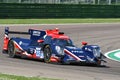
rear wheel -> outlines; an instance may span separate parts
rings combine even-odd
[[[8,52],[8,50],[2,50],[2,53],[7,54]]]
[[[13,41],[11,39],[8,44],[8,51],[9,57],[14,58],[15,56],[15,46]]]
[[[47,64],[48,63],[50,62],[51,54],[51,50],[49,45],[47,45],[46,47],[45,45],[44,52],[44,60]]]

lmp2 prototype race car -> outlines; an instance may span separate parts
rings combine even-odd
[[[72,41],[69,37],[64,34],[64,32],[60,32],[58,28],[51,30],[45,30],[29,29],[28,32],[24,32],[12,31],[9,30],[9,27],[6,27],[5,30],[4,43],[3,47],[3,51],[9,52],[8,53],[11,58],[17,57],[15,56],[20,56],[20,57],[36,59],[45,60],[43,61],[47,63],[52,62],[56,62],[65,64],[76,63],[88,63],[92,64],[101,65],[101,62],[106,62],[103,59],[104,55],[102,54],[99,46],[97,45],[89,45],[85,42],[82,42],[83,47],[79,48],[75,46],[74,45]],[[30,37],[29,39],[25,38],[15,37],[9,37],[9,34],[18,34],[29,35]]]

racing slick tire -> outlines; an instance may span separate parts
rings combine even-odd
[[[98,59],[97,63],[95,64],[98,66],[102,66],[102,61],[100,61],[104,59],[102,58],[105,58],[103,54],[101,53],[99,58]]]
[[[8,52],[8,50],[2,50],[2,53],[7,54]]]
[[[104,60],[102,59],[106,58],[101,52],[99,59],[100,60],[98,60],[96,65],[99,66],[105,66],[104,63],[108,63]]]
[[[8,51],[9,57],[14,58],[16,57],[15,52],[15,46],[13,41],[11,39],[8,44]]]
[[[99,59],[96,64],[96,66],[101,66],[101,61]]]
[[[49,45],[47,45],[45,46],[43,52],[44,50],[44,62],[46,63],[50,63],[51,53],[52,55],[51,49]]]

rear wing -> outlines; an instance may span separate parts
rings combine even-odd
[[[4,37],[3,50],[4,51],[6,51],[8,49],[7,45],[8,47],[8,43],[10,39],[9,36],[9,34],[17,34],[30,35],[30,40],[32,40],[36,41],[43,38],[46,34],[46,31],[42,30],[30,29],[29,28],[28,32],[23,32],[15,31],[11,31],[10,32],[9,27],[5,27],[5,32],[3,33],[5,33]]]
[[[9,36],[7,35],[10,34],[25,34],[29,35],[31,33],[27,32],[23,32],[15,31],[11,31],[10,32],[9,27],[5,27],[5,35]]]
[[[46,31],[42,30],[30,29],[29,28],[28,32],[24,32],[16,31],[11,31],[10,32],[9,27],[5,27],[5,38],[8,38],[8,35],[11,34],[17,34],[30,35],[30,39],[33,40],[38,40],[44,36],[45,34],[46,36]]]
[[[30,35],[29,31],[27,32],[23,32],[15,31],[11,31],[10,32],[9,27],[5,27],[5,30],[4,35],[5,33],[4,37],[3,50],[3,52],[6,52],[8,49],[8,44],[10,39],[8,35],[11,34],[19,34]]]

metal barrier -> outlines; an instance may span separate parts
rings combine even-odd
[[[34,3],[47,4],[105,4],[103,5],[110,4],[108,5],[113,4],[120,4],[120,0],[0,0],[0,3]]]
[[[73,4],[27,4],[11,3],[0,3],[0,18],[117,18],[119,17],[120,19],[120,5],[89,5]]]

